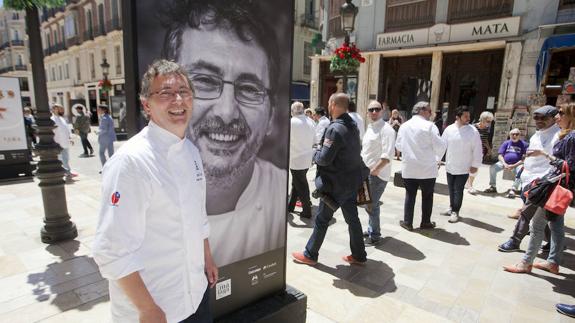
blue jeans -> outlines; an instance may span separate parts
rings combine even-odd
[[[523,259],[524,263],[532,264],[540,248],[544,235],[544,231],[548,222],[551,232],[551,246],[547,261],[559,265],[563,251],[564,237],[564,216],[558,216],[552,215],[553,219],[552,221],[548,220],[546,214],[549,212],[539,206],[532,220],[530,226],[530,239],[529,244]]]
[[[340,205],[345,220],[348,226],[348,230],[350,237],[350,247],[352,256],[358,261],[366,261],[366,254],[361,224],[358,217],[357,204],[357,191],[351,191],[342,196],[332,196],[336,202]],[[324,202],[320,200],[318,211],[315,221],[313,232],[306,245],[304,255],[309,258],[317,261],[320,249],[325,237],[328,227],[330,221],[333,217],[334,211],[326,206]]]
[[[111,141],[107,142],[99,143],[99,156],[102,166],[103,167],[106,161],[106,157],[105,153],[107,149],[108,153],[108,158],[112,157],[114,153],[114,141]]]
[[[453,175],[447,172],[448,191],[449,189],[450,207],[452,212],[459,212],[462,205],[464,187],[470,174]]]
[[[496,187],[496,179],[497,173],[503,170],[504,168],[503,163],[500,161],[497,162],[490,167],[490,178],[489,185],[493,187]],[[520,167],[516,167],[512,169],[513,174],[515,178],[512,188],[515,190],[517,190],[520,188],[521,182],[520,178],[517,177],[517,172]]]
[[[368,206],[366,210],[369,216],[368,232],[370,237],[374,239],[377,239],[381,237],[380,226],[380,199],[386,188],[387,182],[381,179],[377,176],[369,175],[369,184],[372,202]]]
[[[58,157],[62,163],[63,168],[64,168],[66,176],[72,175],[71,174],[71,169],[69,163],[69,148],[63,148]]]

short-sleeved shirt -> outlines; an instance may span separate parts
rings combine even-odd
[[[521,160],[525,154],[527,149],[528,145],[527,143],[521,140],[514,142],[511,140],[506,140],[499,148],[498,154],[503,156],[505,163],[510,164],[514,164]]]

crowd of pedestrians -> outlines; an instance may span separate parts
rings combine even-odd
[[[311,265],[317,264],[320,248],[325,238],[329,222],[337,208],[341,208],[349,229],[351,254],[343,257],[345,262],[362,265],[366,263],[365,247],[379,244],[382,240],[380,221],[380,200],[391,177],[391,165],[394,157],[401,161],[401,171],[394,175],[400,177],[405,189],[404,216],[398,225],[411,232],[414,228],[414,206],[419,189],[422,195],[420,229],[433,229],[436,225],[432,218],[434,189],[440,168],[444,163],[449,194],[449,208],[439,214],[449,216],[448,223],[458,222],[466,188],[471,195],[481,192],[474,187],[474,180],[482,163],[487,163],[491,157],[493,129],[491,125],[494,118],[490,112],[481,113],[478,123],[471,123],[471,107],[461,106],[455,110],[455,121],[441,132],[432,121],[433,112],[428,102],[418,102],[413,106],[410,119],[405,122],[397,110],[392,111],[387,121],[382,117],[389,112],[387,105],[372,101],[368,103],[366,126],[347,95],[337,92],[329,100],[328,116],[321,107],[304,113],[303,105],[297,102],[292,105],[292,131],[291,154],[301,155],[307,150],[307,164],[298,166],[307,172],[314,161],[317,166],[315,184],[316,196],[320,197],[319,207],[315,215],[313,232],[303,251],[291,253],[295,262]],[[497,247],[502,252],[518,251],[522,239],[529,234],[530,240],[526,253],[517,264],[504,266],[504,270],[513,273],[529,273],[534,268],[558,275],[564,246],[564,218],[556,208],[548,209],[553,198],[547,198],[558,184],[573,192],[575,185],[573,178],[575,167],[575,103],[558,107],[546,105],[533,111],[533,119],[537,130],[527,142],[523,140],[521,131],[516,128],[510,130],[508,138],[498,148],[497,160],[489,169],[489,186],[480,193],[488,195],[497,193],[497,174],[504,170],[513,176],[513,184],[505,192],[508,198],[521,197],[524,206],[508,217],[517,219],[512,238]],[[362,230],[357,211],[357,189],[364,180],[368,181],[372,201],[367,205],[368,225],[363,234],[363,242],[359,237]],[[309,196],[294,195],[294,192],[308,192],[312,189],[297,190],[303,179],[292,170],[293,183],[289,211],[293,213],[296,198],[302,201],[306,209],[299,215],[309,219]],[[541,178],[550,178],[553,182],[545,193],[543,202],[528,198]],[[569,315],[575,315],[575,305],[557,304],[557,311]],[[547,242],[541,249],[549,251],[546,261],[534,262],[545,236]],[[306,124],[307,141],[303,140],[303,127],[297,130],[295,125]]]

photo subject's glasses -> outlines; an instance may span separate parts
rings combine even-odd
[[[562,110],[559,110],[558,113],[561,117],[562,116],[566,113]]]
[[[191,73],[190,78],[195,90],[194,98],[202,100],[209,100],[218,99],[222,94],[224,84],[229,84],[233,86],[234,90],[234,97],[238,102],[250,105],[263,104],[270,90],[266,88],[263,84],[249,80],[240,80],[230,81],[224,80],[220,77],[215,75],[196,73]]]
[[[379,108],[370,108],[369,107],[368,112],[372,113],[381,111],[383,109]]]
[[[165,89],[167,90],[162,90],[154,92],[151,93],[150,96],[157,95],[161,101],[175,101],[178,95],[183,99],[188,99],[192,97],[193,95],[191,89],[181,89],[177,91],[169,90]]]

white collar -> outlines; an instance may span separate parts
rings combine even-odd
[[[182,139],[165,129],[156,124],[150,120],[148,126],[152,141],[159,149],[164,150],[168,150],[174,146],[178,147],[182,147],[187,138],[185,137]]]

